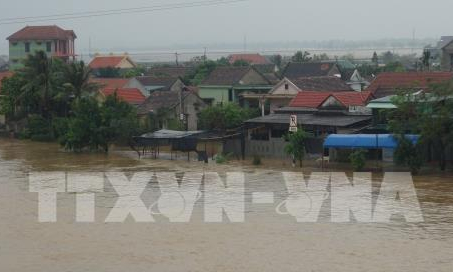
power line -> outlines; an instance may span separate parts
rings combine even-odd
[[[125,14],[153,12],[154,11],[171,10],[195,7],[213,6],[220,5],[230,4],[249,1],[249,0],[213,0],[209,1],[202,1],[186,3],[179,3],[163,5],[159,5],[143,7],[120,9],[109,10],[99,11],[93,11],[49,15],[37,16],[23,17],[0,19],[0,25],[16,24],[20,24],[34,22],[38,22],[75,19],[97,17]]]

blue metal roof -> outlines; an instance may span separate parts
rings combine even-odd
[[[363,148],[367,149],[376,148],[385,148],[392,149],[396,148],[398,144],[396,139],[390,134],[332,134],[327,137],[324,142],[324,148]],[[419,137],[418,135],[406,135],[407,138],[415,144],[418,141]]]

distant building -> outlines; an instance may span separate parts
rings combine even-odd
[[[198,113],[207,106],[198,95],[187,88],[184,88],[184,90],[180,92],[158,91],[152,92],[150,96],[138,108],[138,114],[142,122],[148,122],[148,124],[152,118],[159,123],[155,125],[160,129],[174,129],[173,125],[182,125],[188,130],[193,131],[198,129]]]
[[[272,114],[248,120],[245,122],[247,130],[246,151],[247,156],[255,155],[282,158],[288,158],[284,151],[284,147],[288,144],[282,137],[289,133],[290,115],[297,115],[297,124],[313,136],[307,140],[306,147],[307,153],[320,156],[323,152],[323,141],[324,137],[330,134],[343,133],[349,134],[358,132],[370,125],[372,117],[370,110],[365,107],[367,102],[373,96],[368,92],[361,93],[353,91],[345,92],[299,92],[295,98],[291,101],[288,107],[284,107],[277,110]]]
[[[252,67],[218,67],[205,79],[199,87],[199,95],[207,104],[214,105],[216,104],[233,102],[242,104],[241,98],[241,94],[248,93],[258,93],[265,94],[273,87],[269,80],[254,68]],[[245,106],[258,107],[258,103],[254,105],[243,105]]]
[[[121,78],[93,78],[89,81],[98,84],[101,89],[108,88],[106,89],[119,88],[125,88],[128,83],[130,80],[131,79]]]
[[[171,91],[178,92],[182,91],[185,86],[181,79],[178,77],[167,77],[145,76],[141,76],[139,77],[131,78],[125,86],[129,88],[138,88],[147,98],[151,93],[155,91]]]
[[[126,71],[124,70],[132,69],[136,67],[136,65],[129,56],[125,55],[117,56],[113,55],[103,56],[98,55],[93,58],[89,64],[89,66],[93,71],[93,72],[96,76],[100,76],[102,71],[102,70],[113,69],[117,69],[121,71]]]
[[[65,30],[55,25],[51,26],[27,26],[7,38],[9,42],[9,53],[10,69],[13,70],[23,67],[22,61],[30,54],[32,54],[37,51],[42,51],[46,52],[48,56],[61,58],[67,61],[75,58],[75,40],[77,37],[73,30]]]
[[[119,99],[128,103],[134,106],[137,106],[141,104],[145,101],[145,97],[140,91],[140,90],[132,88],[105,88],[98,91],[97,98],[99,102],[103,102],[109,96],[115,95],[116,94]]]
[[[172,78],[183,78],[193,73],[194,73],[195,69],[192,67],[154,67],[149,69],[146,73],[147,76],[161,77]]]
[[[351,88],[356,91],[361,91],[367,88],[370,84],[370,82],[366,80],[366,79],[362,77],[357,69],[353,69],[355,70],[349,70],[342,72],[342,77],[350,87]]]
[[[331,76],[335,76],[341,78],[341,74],[340,70],[335,62],[307,62],[303,63],[290,62],[286,66],[282,72],[282,77],[285,77],[291,80],[296,79],[303,77],[310,77]]]
[[[434,83],[438,83],[446,81],[453,79],[453,72],[386,72],[380,74],[372,81],[370,86],[365,90],[371,92],[374,97],[379,98],[397,94],[399,90],[404,89],[409,89],[415,92],[422,90],[427,90],[430,84]]]
[[[446,37],[442,37],[440,43],[439,41],[438,48],[440,49],[441,53],[441,69],[444,71],[453,71],[453,37],[451,36],[444,36]]]
[[[273,113],[278,109],[282,107],[288,106],[289,102],[300,92],[310,91],[313,92],[339,92],[352,91],[349,85],[339,78],[334,76],[323,76],[319,77],[303,77],[292,80],[285,78],[278,83],[266,94],[247,93],[241,94],[242,98],[249,101],[249,104],[256,104],[258,100],[260,103],[262,115],[263,115],[269,112]],[[270,108],[263,108],[268,106]],[[255,100],[255,102],[251,101]]]
[[[233,54],[228,57],[228,60],[230,64],[233,64],[238,61],[244,61],[252,65],[270,64],[270,62],[263,56],[259,54],[249,54],[243,53],[245,54]]]

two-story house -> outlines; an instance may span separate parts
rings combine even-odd
[[[9,52],[10,70],[14,70],[23,67],[23,60],[26,59],[29,54],[32,54],[37,51],[42,51],[46,52],[48,56],[61,58],[67,61],[75,58],[75,44],[74,42],[77,37],[73,30],[65,30],[55,25],[51,26],[27,26],[8,37],[9,45]]]

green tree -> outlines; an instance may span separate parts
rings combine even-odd
[[[238,67],[245,67],[250,66],[250,63],[244,60],[236,60],[233,64],[233,66]]]
[[[119,68],[109,67],[105,67],[107,68],[102,68],[96,69],[96,71],[95,73],[97,77],[104,78],[120,78],[122,77],[121,72]]]
[[[131,78],[139,76],[144,76],[146,72],[146,68],[141,65],[139,65],[134,68],[128,70],[124,72],[123,77],[127,78]]]
[[[277,55],[274,55],[270,57],[270,61],[278,67],[280,68],[282,65],[283,58],[282,57],[280,54],[275,54]]]
[[[420,60],[423,67],[423,70],[429,71],[430,70],[430,66],[431,54],[429,50],[424,50],[422,57],[421,56]]]
[[[54,76],[52,67],[53,59],[47,57],[46,53],[42,51],[38,51],[33,55],[29,55],[24,62],[25,65],[23,69],[19,72],[20,76],[26,80],[25,84],[22,88],[22,92],[18,99],[21,100],[28,96],[39,96],[39,103],[38,105],[41,115],[48,120],[51,116],[51,101],[54,89],[53,82]]]
[[[79,98],[83,96],[89,95],[95,92],[99,89],[98,85],[92,82],[90,82],[91,70],[83,61],[75,62],[65,65],[63,71],[63,86],[67,94],[74,98]]]
[[[212,130],[224,130],[236,128],[241,126],[243,122],[254,117],[258,116],[258,112],[253,109],[245,109],[234,103],[226,103],[226,104],[208,107],[202,110],[199,114],[199,127],[203,129]]]
[[[378,52],[374,52],[371,60],[373,64],[377,67],[379,64],[379,59],[377,53]]]
[[[297,132],[288,134],[284,137],[287,142],[288,140],[288,144],[285,146],[284,150],[288,155],[292,156],[294,160],[298,160],[301,168],[303,165],[303,160],[305,156],[306,150],[305,152],[305,147],[306,139],[307,139],[309,135],[301,128],[299,128]]]
[[[445,82],[431,85],[429,93],[423,94],[412,94],[409,90],[403,91],[393,99],[393,103],[398,107],[389,114],[389,128],[395,135],[403,135],[408,133],[415,134],[420,134],[420,139],[415,149],[420,150],[423,146],[426,148],[433,148],[435,153],[439,158],[439,166],[441,170],[446,170],[447,155],[449,151],[453,149],[453,119],[451,114],[453,111],[453,81]],[[412,155],[413,151],[409,150],[411,152],[400,152],[407,155],[406,162],[412,160],[416,166],[418,158]],[[404,147],[403,151],[409,149]]]
[[[312,61],[312,57],[311,59],[310,54],[308,51],[297,51],[293,57],[292,56],[292,61],[295,62],[308,62]]]

